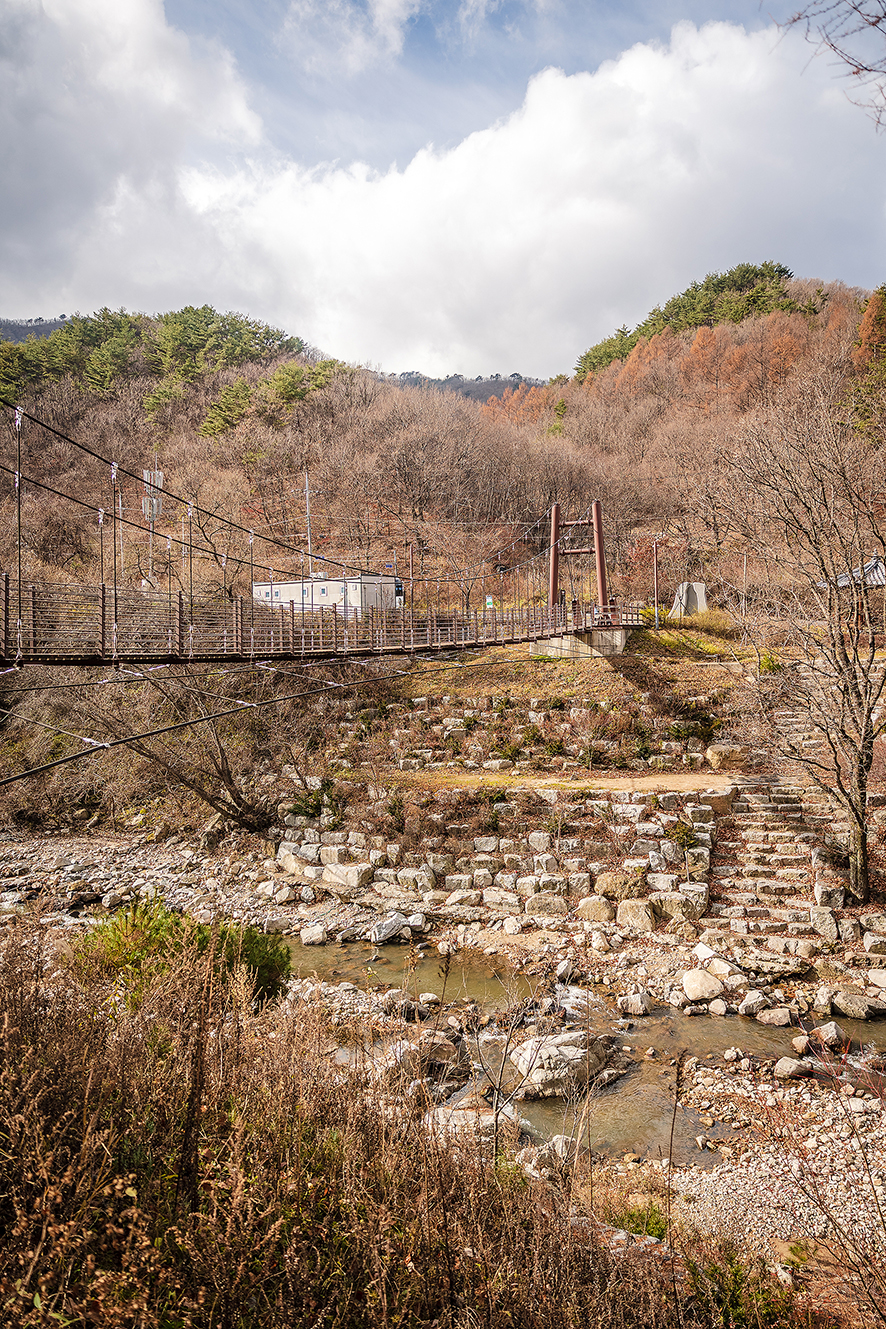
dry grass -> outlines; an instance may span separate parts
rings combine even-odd
[[[290,1327],[461,1326],[632,1329],[718,1323],[716,1307],[670,1278],[667,1263],[612,1256],[584,1225],[574,1226],[568,1195],[529,1183],[510,1163],[488,1164],[474,1149],[451,1150],[421,1125],[422,1103],[335,1062],[330,1032],[314,1012],[289,1017],[276,1007],[255,1016],[245,973],[220,986],[207,954],[183,953],[176,968],[146,984],[138,1002],[123,1002],[108,981],[80,983],[48,956],[38,924],[24,923],[7,931],[0,957],[0,1212],[5,1239],[0,1254],[0,1317],[9,1326]]]

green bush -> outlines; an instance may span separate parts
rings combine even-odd
[[[245,966],[252,976],[254,999],[260,1004],[277,995],[290,972],[291,961],[289,949],[279,937],[262,933],[252,926],[221,924],[216,929],[169,910],[160,900],[139,902],[94,927],[74,948],[73,969],[82,979],[101,977],[119,980],[131,998],[136,1000],[152,981],[172,968],[177,957],[193,946],[201,956],[214,944],[216,951],[215,972],[226,980],[237,966]]]
[[[640,1235],[647,1235],[662,1240],[667,1236],[667,1217],[653,1200],[648,1203],[631,1207],[621,1211],[614,1212],[608,1216],[610,1222],[628,1232]]]
[[[772,674],[778,672],[783,668],[783,664],[777,655],[774,652],[766,651],[761,654],[759,662],[759,671],[760,675]]]
[[[792,1291],[774,1283],[762,1259],[750,1259],[730,1243],[725,1243],[715,1257],[699,1262],[687,1257],[686,1263],[694,1293],[704,1309],[708,1322],[726,1329],[763,1329],[789,1320],[793,1301]]]

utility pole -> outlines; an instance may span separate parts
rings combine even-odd
[[[659,603],[658,580],[658,540],[653,540],[653,565],[654,587],[655,625],[656,631],[659,627]]]
[[[306,512],[308,550],[309,576],[313,576],[312,544],[311,525],[309,482],[308,472],[306,468],[305,473],[305,490]]]

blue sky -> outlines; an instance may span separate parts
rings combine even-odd
[[[684,19],[699,24],[716,19],[743,23],[747,29],[761,29],[770,23],[771,7],[754,0],[707,2],[703,0],[634,0],[633,4],[599,0],[475,0],[464,3],[400,0],[373,5],[367,0],[308,0],[298,5],[286,0],[217,0],[169,0],[165,10],[170,21],[192,36],[223,43],[233,52],[273,142],[305,163],[360,158],[379,168],[405,163],[427,143],[446,149],[520,106],[530,77],[551,65],[570,73],[594,69],[639,41],[667,42],[674,24]],[[341,56],[352,48],[351,62]]]
[[[4,316],[48,316],[106,305],[153,311],[206,302],[271,321],[346,360],[394,371],[550,374],[570,369],[584,348],[705,274],[746,260],[778,259],[802,275],[867,287],[883,281],[886,223],[885,139],[847,95],[846,79],[798,33],[779,30],[794,1],[633,0],[249,0],[4,0],[0,25],[0,279]]]

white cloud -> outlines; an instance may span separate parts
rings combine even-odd
[[[402,52],[408,23],[424,8],[424,0],[331,0],[292,0],[282,30],[281,41],[297,65],[311,73],[353,76],[377,64],[391,61]]]
[[[873,284],[882,279],[885,198],[881,139],[803,44],[721,23],[677,27],[668,46],[638,45],[594,72],[568,76],[552,68],[534,78],[518,111],[445,152],[424,149],[403,169],[379,173],[361,165],[311,171],[264,148],[235,73],[219,52],[196,52],[158,20],[159,4],[138,0],[145,41],[120,17],[99,36],[100,20],[82,30],[71,16],[98,8],[91,0],[48,0],[42,18],[35,0],[14,0],[28,20],[19,45],[42,80],[38,97],[25,78],[8,98],[22,161],[35,152],[54,154],[72,181],[89,180],[76,198],[49,198],[46,169],[12,221],[17,251],[6,248],[2,275],[10,312],[35,313],[107,304],[153,309],[203,300],[270,319],[347,359],[435,373],[492,371],[548,374],[570,367],[587,345],[710,270],[771,257],[788,263],[798,274]],[[191,78],[200,80],[206,104],[197,108]],[[81,85],[75,98],[65,82],[70,68]],[[219,134],[233,154],[219,155]]]

